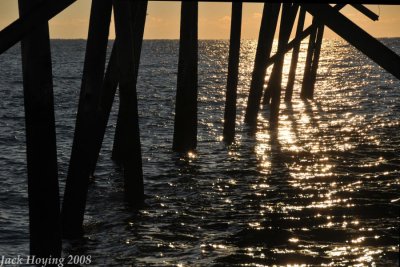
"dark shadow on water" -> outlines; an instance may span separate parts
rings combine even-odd
[[[305,115],[306,114],[309,116],[311,125],[314,128],[316,128],[320,130],[319,123],[312,108],[312,103],[315,103],[308,100],[304,100],[305,111]]]
[[[285,105],[286,105],[286,109],[284,111],[288,116],[288,118],[291,123],[291,127],[295,136],[295,138],[300,147],[301,145],[300,137],[299,133],[298,124],[294,116],[294,111],[293,106],[291,102],[286,102]]]

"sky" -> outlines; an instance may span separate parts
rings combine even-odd
[[[150,1],[148,8],[148,14],[146,22],[144,39],[179,39],[180,17],[180,2],[164,2]],[[56,39],[86,39],[87,37],[91,0],[79,0],[50,21],[50,28],[51,38]],[[372,21],[350,6],[345,7],[341,12],[372,35],[376,37],[400,37],[400,5],[396,6],[374,5],[365,5],[371,10],[380,15],[379,21]],[[231,7],[231,3],[199,3],[199,39],[229,39]],[[242,31],[242,39],[257,39],[259,30],[262,12],[263,4],[255,3],[244,3],[243,8]],[[0,0],[0,30],[18,18],[18,11],[17,0]],[[324,38],[331,39],[340,39],[337,35],[329,30],[325,30]],[[114,26],[113,21],[110,27],[110,39],[115,39]],[[311,20],[311,16],[307,16],[306,24],[310,24]]]

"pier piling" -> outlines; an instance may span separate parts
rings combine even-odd
[[[117,63],[116,40],[113,46],[108,64],[104,78],[101,91],[101,95],[96,114],[95,129],[94,143],[93,154],[91,160],[90,171],[90,175],[94,178],[95,170],[102,145],[108,122],[115,96],[118,85],[119,74],[118,69]]]
[[[271,98],[270,113],[270,127],[273,128],[277,126],[278,119],[281,94],[282,72],[283,72],[284,58],[285,54],[281,53],[279,58],[275,62],[272,69],[269,81],[268,86],[264,100],[265,104],[269,103],[268,94]],[[289,39],[293,26],[297,11],[299,6],[296,4],[284,3],[283,5],[280,28],[278,44],[278,50],[279,52],[284,50],[288,43]],[[268,89],[269,93],[267,93]]]
[[[148,1],[135,1],[131,3],[131,13],[132,15],[131,20],[133,32],[135,63],[135,76],[137,81],[139,66],[141,55],[141,51],[143,39],[144,29],[145,25]],[[120,118],[121,114],[119,109],[118,115],[115,133],[112,154],[111,158],[115,161],[121,163],[123,160],[123,149],[121,139],[121,120]]]
[[[315,82],[316,82],[317,69],[318,69],[320,53],[321,49],[324,30],[324,25],[320,23],[314,18],[313,21],[313,25],[317,25],[310,36],[304,72],[302,88],[301,89],[301,99],[313,99]]]
[[[260,106],[267,66],[267,62],[270,57],[271,52],[280,8],[280,4],[276,3],[272,3],[268,4],[264,4],[264,6],[259,35],[252,78],[245,115],[245,121],[253,130],[256,125],[258,113]]]
[[[228,71],[227,84],[226,97],[224,117],[224,123],[223,136],[225,143],[230,144],[234,141],[235,135],[236,113],[237,89],[239,73],[239,66],[240,46],[241,32],[242,10],[242,2],[232,2],[232,15],[231,22],[230,39],[229,54]]]
[[[22,40],[21,46],[25,112],[28,183],[29,215],[30,241],[30,254],[39,257],[61,257],[61,237],[58,177],[57,156],[54,109],[52,69],[48,23],[44,23],[29,34]],[[18,0],[20,16],[24,16],[39,0]]]
[[[309,85],[308,93],[309,91],[308,97],[309,99],[313,99],[314,95],[314,91],[317,73],[318,68],[321,49],[323,37],[324,29],[324,25],[321,24],[317,29],[316,41],[315,42],[314,52],[312,64],[310,72],[309,82],[308,87]]]
[[[291,102],[293,93],[293,89],[296,75],[296,72],[301,42],[297,42],[295,46],[293,48],[289,74],[288,79],[288,80],[285,92],[285,102]],[[305,16],[306,12],[302,7],[299,12],[298,22],[296,30],[296,34],[295,38],[299,37],[304,27]]]
[[[18,0],[20,17],[0,32],[0,55],[21,40],[26,137],[29,211],[30,255],[44,259],[62,257],[62,237],[73,239],[82,237],[84,216],[90,176],[94,173],[118,85],[120,103],[112,153],[112,159],[121,163],[123,171],[125,200],[134,210],[144,205],[144,192],[137,87],[138,74],[148,1],[118,0],[92,0],[91,12],[84,67],[70,161],[61,213],[59,191],[53,91],[52,64],[48,21],[77,0]],[[264,87],[267,68],[273,65],[263,103],[270,104],[270,128],[275,129],[278,124],[284,54],[293,49],[285,97],[287,103],[292,99],[301,42],[309,36],[309,41],[300,95],[302,99],[313,99],[314,91],[325,25],[388,72],[400,79],[400,56],[354,23],[338,11],[346,5],[341,3],[334,6],[326,3],[319,4],[297,1],[293,4],[278,1],[274,3],[265,2],[262,17],[245,116],[245,120],[253,134],[257,127],[257,119]],[[195,150],[197,145],[198,100],[198,1],[181,1],[181,13],[178,69],[174,124],[173,152],[186,153]],[[242,13],[243,2],[232,2],[232,11],[223,137],[228,146],[235,141],[236,107],[238,82]],[[106,73],[105,67],[110,24],[113,6],[116,36]],[[368,1],[359,1],[351,5],[371,20],[377,20],[379,16],[361,4]],[[277,54],[271,55],[281,5],[283,6],[280,27]],[[299,6],[300,10],[295,39],[288,42]],[[307,11],[313,18],[312,25],[303,30]],[[271,131],[272,140],[278,131]],[[374,4],[383,4],[377,0]]]
[[[303,99],[309,99],[310,97],[310,91],[311,75],[311,71],[313,60],[317,31],[318,31],[318,27],[314,27],[312,31],[309,38],[307,53],[303,76],[303,81],[301,89],[300,97]],[[315,19],[313,19],[313,24],[315,24]]]
[[[123,169],[124,177],[125,201],[130,205],[136,208],[142,207],[144,200],[143,175],[142,164],[140,134],[136,85],[137,78],[136,73],[135,44],[135,36],[132,23],[134,15],[132,7],[133,1],[125,0],[113,0],[115,22],[117,57],[119,76],[120,104],[119,119],[120,127]]]
[[[195,149],[197,145],[197,117],[198,71],[198,1],[182,1],[181,12],[181,21],[179,55],[177,85],[175,112],[175,117],[173,141],[173,149],[175,152],[186,153]]]
[[[305,29],[297,36],[287,44],[282,51],[279,51],[268,59],[267,58],[266,65],[267,68],[273,64],[274,64],[277,59],[283,54],[287,53],[297,45],[298,45],[312,33],[319,26],[316,24],[312,24]],[[332,8],[335,10],[339,10],[343,8],[347,4],[337,4]]]
[[[90,171],[94,146],[95,126],[96,114],[102,87],[105,65],[112,6],[110,0],[93,0],[91,10],[90,21],[83,74],[73,143],[63,202],[62,215],[63,236],[66,238],[73,238],[83,236],[83,219],[86,202]]]

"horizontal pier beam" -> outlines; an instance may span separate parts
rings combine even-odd
[[[16,20],[0,32],[0,55],[22,39],[27,34],[39,25],[49,20],[61,12],[77,0],[46,0],[39,4],[23,17]],[[393,5],[393,0],[352,0],[353,6],[364,4],[389,5]],[[306,3],[315,4],[315,1],[309,0],[271,0],[268,2],[284,3],[288,2],[295,3]],[[330,1],[326,0],[321,0],[318,4],[325,3],[327,4],[332,3],[343,4],[347,1],[341,0],[334,0]],[[263,3],[266,1],[252,0],[246,0],[242,3]],[[207,1],[198,1],[201,2],[233,2],[226,0],[209,0]],[[168,1],[170,0],[158,0],[158,2]],[[174,2],[182,2],[180,1],[173,1]],[[367,8],[363,7],[364,11]]]
[[[302,6],[311,14],[318,19],[318,21],[326,25],[336,33],[355,47],[362,52],[379,65],[400,80],[400,56],[388,48],[351,21],[343,15],[327,4],[316,5],[310,4],[303,4]]]
[[[318,4],[338,4],[347,3],[350,1],[346,0],[318,0],[320,1],[312,0],[270,0],[266,1],[258,0],[244,0],[243,3],[296,3],[301,4],[305,3],[316,4],[318,1]],[[352,0],[351,2],[355,4],[366,4],[387,5],[393,5],[394,0]],[[227,2],[231,3],[233,1],[231,0],[202,0],[197,2]],[[166,2],[183,2],[180,0],[151,0],[149,1]],[[184,2],[189,1],[193,1],[191,0],[184,0]]]

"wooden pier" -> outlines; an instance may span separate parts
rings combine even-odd
[[[137,91],[136,86],[148,1],[114,0],[92,0],[89,31],[73,144],[63,202],[60,211],[58,179],[50,43],[48,21],[76,1],[74,0],[19,0],[20,17],[0,32],[0,54],[19,42],[21,46],[26,125],[26,147],[27,153],[31,254],[42,257],[61,255],[62,238],[78,238],[84,235],[83,224],[89,178],[95,174],[95,169],[113,102],[118,87],[120,103],[112,158],[122,165],[125,185],[125,200],[133,209],[140,209],[144,202],[144,190],[145,182],[143,178]],[[331,6],[326,2],[319,4],[306,3],[298,1],[267,1],[264,5],[245,117],[245,121],[253,131],[257,125],[257,118],[261,103],[270,108],[270,129],[278,127],[282,89],[285,90],[285,101],[290,102],[293,97],[300,97],[306,101],[313,98],[318,71],[318,64],[323,40],[324,28],[328,27],[395,77],[400,79],[400,57],[339,12],[346,5],[337,0],[337,6]],[[171,150],[183,154],[195,151],[197,144],[198,49],[198,1],[182,1],[178,71],[173,142]],[[227,146],[235,142],[236,107],[242,16],[242,2],[233,2],[232,12],[223,136]],[[298,94],[293,90],[301,42],[307,38],[309,40],[301,90]],[[116,37],[108,65],[106,55],[112,10],[114,14]],[[378,16],[365,7],[362,3],[384,4],[384,1],[353,1],[353,6],[370,19],[377,20]],[[293,49],[287,86],[282,88],[282,80],[284,56]],[[275,33],[279,22],[280,26],[277,53],[271,55]],[[304,30],[305,14],[313,16],[313,24]],[[273,64],[266,88],[264,88],[267,68]],[[294,27],[295,37],[289,40]],[[293,25],[297,16],[297,25]]]

